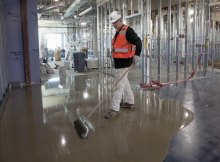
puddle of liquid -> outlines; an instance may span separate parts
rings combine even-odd
[[[171,138],[178,130],[187,126],[193,119],[193,114],[181,105],[178,101],[158,98],[153,92],[141,91],[136,88],[134,89],[135,101],[135,110],[121,110],[118,118],[107,120],[102,116],[110,109],[111,102],[111,96],[112,78],[101,75],[94,74],[90,75],[65,76],[51,79],[47,82],[41,88],[37,85],[20,89],[13,90],[10,95],[5,111],[0,123],[0,156],[2,161],[11,161],[22,162],[26,161],[57,162],[68,161],[85,162],[156,162],[161,162],[166,156],[167,151]],[[96,105],[102,100],[105,95],[108,95],[97,111],[93,114],[89,120],[95,129],[94,131],[90,131],[89,137],[86,141],[80,139],[72,123],[74,118],[77,117],[77,112],[85,116],[89,114]]]
[[[193,113],[182,106],[178,101],[170,99],[159,99],[153,91],[141,91],[137,89],[134,90],[135,100],[135,110],[121,110],[118,118],[107,120],[102,116],[110,109],[112,92],[111,91],[111,78],[96,75],[96,77],[78,76],[69,81],[69,93],[60,101],[56,98],[56,104],[50,105],[51,111],[44,111],[44,117],[47,118],[46,123],[56,130],[58,134],[69,137],[68,146],[68,152],[72,152],[71,155],[77,161],[107,161],[129,161],[152,161],[157,162],[161,161],[165,158],[170,141],[173,135],[179,130],[187,126],[193,119]],[[86,117],[89,113],[103,98],[106,94],[109,95],[89,120],[95,129],[95,131],[90,131],[89,139],[84,141],[79,138],[75,130],[71,124],[73,119],[77,116],[77,111]],[[59,121],[65,121],[71,131],[61,128],[64,126],[59,124]],[[54,100],[54,96],[47,95],[45,102],[49,102],[48,98],[53,98],[50,100]],[[55,105],[57,105],[59,111],[52,111]],[[64,97],[62,93],[59,97]],[[87,156],[82,156],[83,153]],[[72,133],[70,137],[70,132]]]

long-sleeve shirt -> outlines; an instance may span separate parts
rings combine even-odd
[[[128,27],[127,31],[126,32],[126,38],[128,42],[133,44],[137,46],[136,47],[135,55],[140,56],[142,48],[142,43],[140,38],[139,37],[131,27]],[[127,59],[121,58],[114,58],[115,68],[118,69],[122,68],[126,68],[132,65],[133,61],[133,57],[131,58],[125,58]],[[119,33],[120,32],[116,32],[115,37],[116,40],[117,38],[117,37]]]

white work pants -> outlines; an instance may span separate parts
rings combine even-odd
[[[128,72],[127,72],[124,77],[120,80],[116,87],[115,86],[114,95],[112,101],[112,106],[111,108],[116,111],[119,111],[120,109],[120,103],[122,98],[122,94],[124,96],[123,100],[128,103],[130,104],[134,104],[134,95],[131,89],[130,84],[128,78]],[[115,82],[114,80],[115,84],[121,77],[128,69],[129,68],[123,68],[119,69],[115,69]]]

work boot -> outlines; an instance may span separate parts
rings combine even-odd
[[[123,99],[120,103],[120,107],[126,102],[123,102]]]
[[[134,104],[130,104],[126,102],[122,102],[124,103],[120,103],[120,107],[122,108],[133,109],[134,108]]]
[[[123,103],[124,105],[124,100],[122,99],[121,98],[120,106],[120,108]]]
[[[117,117],[119,115],[119,111],[115,111],[111,109],[111,110],[107,112],[104,116],[106,119],[109,119]]]

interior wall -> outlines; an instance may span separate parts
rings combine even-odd
[[[9,77],[10,82],[19,82],[23,83],[25,82],[24,73],[24,68],[23,63],[24,65],[23,56],[22,37],[21,21],[20,4],[19,0],[13,0],[9,1],[3,0],[4,10],[6,30],[7,36],[6,34],[7,39],[6,44],[8,61]]]
[[[21,25],[22,20],[20,7],[20,0],[14,0],[6,1],[8,0],[3,0],[4,15],[6,31],[7,35],[6,47],[8,62],[7,67],[8,65],[9,77],[9,82],[15,84],[13,83],[20,84],[25,83],[24,62],[23,38],[22,35],[22,23]],[[28,43],[29,47],[28,51],[30,64],[29,66],[31,78],[31,83],[40,83],[40,70],[39,57],[38,36],[37,13],[37,0],[33,0],[31,1],[27,1],[27,11],[28,31],[26,31],[28,36]]]
[[[32,83],[40,83],[40,69],[39,54],[39,50],[38,29],[38,25],[37,8],[37,0],[27,0],[27,4],[28,22],[28,28],[29,46],[29,51],[30,63],[31,79]]]
[[[6,53],[5,42],[6,44],[5,35],[4,19],[3,12],[3,3],[4,2],[0,1],[0,105],[3,99],[5,94],[8,87],[9,82],[8,77],[7,58]]]

